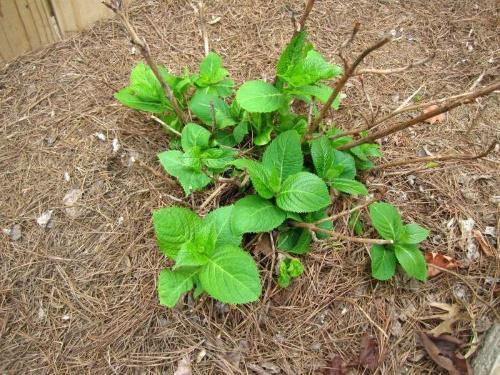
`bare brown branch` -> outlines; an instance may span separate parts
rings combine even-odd
[[[342,211],[339,213],[326,218],[321,219],[313,223],[316,226],[325,222],[332,221],[334,221],[344,216],[350,215],[352,213],[360,210],[368,206],[372,203],[378,200],[379,199],[374,197],[369,199],[365,202],[351,209],[346,210]]]
[[[347,236],[340,233],[332,230],[328,230],[318,227],[314,224],[297,222],[292,222],[291,225],[295,227],[307,229],[313,232],[327,234],[334,239],[347,241],[366,244],[377,244],[381,245],[392,244],[394,241],[390,240],[366,238]]]
[[[425,58],[411,63],[405,66],[397,68],[387,69],[380,69],[370,68],[360,69],[355,72],[354,75],[373,74],[385,75],[390,74],[399,73],[407,71],[415,67],[425,64],[430,61],[435,57],[435,52],[433,54]]]
[[[371,143],[376,140],[397,132],[417,124],[421,123],[430,118],[449,111],[462,105],[473,102],[477,98],[488,95],[493,92],[500,89],[500,81],[497,81],[483,88],[463,95],[459,95],[460,98],[444,104],[431,111],[424,113],[409,120],[396,123],[389,127],[375,132],[368,136],[354,141],[339,147],[338,150],[347,150],[359,145],[366,143]]]
[[[159,81],[166,96],[170,102],[174,111],[184,124],[187,122],[186,114],[180,109],[174,96],[172,91],[160,73],[157,66],[154,62],[151,56],[149,47],[145,40],[140,38],[132,24],[131,24],[127,13],[124,11],[121,0],[113,0],[108,2],[103,2],[103,4],[113,11],[120,19],[131,41],[131,43],[138,47],[147,64],[152,70],[155,76]]]
[[[305,6],[304,12],[303,13],[299,21],[298,27],[298,31],[296,28],[296,32],[300,32],[301,31],[304,29],[306,21],[310,13],[311,12],[315,2],[315,0],[308,0]]]
[[[498,142],[494,141],[486,150],[479,154],[474,155],[462,154],[457,154],[437,156],[431,156],[423,157],[412,159],[408,159],[398,160],[391,162],[379,165],[374,167],[371,171],[375,171],[405,165],[421,163],[434,162],[440,161],[463,160],[474,160],[486,157],[490,153],[494,150]]]
[[[364,50],[356,59],[352,64],[348,65],[344,73],[341,77],[337,82],[332,93],[322,108],[319,115],[313,122],[310,130],[308,133],[309,136],[317,129],[329,110],[333,102],[337,96],[344,87],[346,83],[349,79],[354,73],[357,67],[364,59],[367,56],[374,51],[380,48],[386,44],[391,41],[391,38],[387,37],[378,41],[378,42]]]

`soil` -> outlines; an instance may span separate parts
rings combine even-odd
[[[406,221],[417,221],[431,230],[431,237],[421,245],[424,251],[443,253],[465,263],[461,270],[443,273],[425,283],[413,282],[401,274],[389,282],[377,282],[370,277],[368,247],[351,243],[319,243],[305,259],[305,274],[284,291],[272,279],[272,266],[277,254],[254,254],[261,266],[265,292],[259,303],[241,306],[225,306],[206,297],[194,302],[188,297],[172,311],[158,305],[156,290],[157,273],[168,264],[156,248],[150,216],[153,209],[177,204],[198,207],[213,190],[185,199],[180,186],[161,171],[155,155],[168,147],[168,137],[147,115],[125,108],[113,98],[113,93],[127,84],[129,72],[141,58],[129,43],[119,23],[110,19],[56,44],[17,59],[0,70],[0,226],[7,229],[20,224],[21,239],[2,236],[0,244],[0,368],[3,373],[173,373],[182,358],[192,362],[193,374],[312,374],[325,372],[332,357],[339,355],[345,363],[353,363],[351,373],[368,373],[355,365],[363,336],[373,335],[383,356],[376,372],[383,374],[437,374],[442,372],[424,353],[416,333],[434,328],[440,321],[422,319],[436,313],[431,302],[459,304],[466,313],[453,327],[453,334],[468,343],[475,342],[498,315],[498,238],[484,235],[495,252],[493,257],[468,249],[460,231],[459,220],[474,219],[476,230],[499,226],[499,150],[480,160],[443,163],[432,169],[418,164],[378,171],[365,177],[370,190],[386,190],[385,199],[400,208]],[[354,23],[360,20],[362,27],[348,54],[352,57],[386,33],[392,33],[397,39],[369,57],[363,66],[383,69],[403,66],[436,52],[433,62],[399,74],[368,75],[349,81],[342,107],[330,119],[347,130],[359,126],[374,113],[389,113],[420,88],[416,99],[429,100],[466,91],[474,84],[485,85],[498,77],[500,41],[497,3],[493,1],[448,0],[427,2],[387,0],[345,2],[318,0],[307,22],[311,40],[324,55],[340,64],[336,48],[349,37]],[[210,48],[220,54],[233,78],[239,83],[247,79],[273,79],[276,58],[291,36],[290,8],[300,14],[302,1],[208,1],[207,15],[221,19],[209,27]],[[498,96],[493,95],[450,112],[443,122],[420,125],[382,140],[385,162],[428,154],[479,153],[500,136]],[[186,66],[194,72],[204,53],[197,19],[189,2],[171,1],[140,1],[131,9],[132,21],[150,44],[155,59],[177,74]],[[73,189],[78,189],[77,209],[67,211],[62,199]],[[45,228],[37,223],[37,217],[52,209],[51,219]],[[207,210],[218,206],[221,196],[211,202]],[[121,149],[113,151],[112,140],[117,139]],[[336,228],[349,233],[345,222]]]

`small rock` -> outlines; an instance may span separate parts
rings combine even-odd
[[[281,369],[277,366],[274,364],[270,362],[263,362],[259,364],[261,365],[260,366],[266,370],[271,374],[279,374],[281,371]]]
[[[3,229],[3,233],[11,238],[11,240],[16,241],[20,240],[22,236],[21,226],[18,224],[14,224],[11,228],[7,228]]]
[[[48,210],[44,212],[37,218],[37,224],[43,228],[50,228],[52,227],[52,223],[51,219],[52,219],[53,210]]]
[[[64,179],[66,182],[70,182],[70,176],[68,172],[64,172]]]
[[[185,356],[187,357],[182,358],[178,363],[177,369],[175,370],[174,375],[192,375],[191,364],[189,357]]]
[[[70,316],[66,314],[64,315],[63,315],[61,319],[64,321],[68,321],[70,318]]]
[[[94,133],[94,135],[98,140],[102,141],[106,141],[106,136],[101,132],[98,132]]]
[[[322,344],[320,342],[316,342],[311,345],[311,350],[316,351],[320,351]]]
[[[112,147],[113,153],[114,153],[118,152],[121,148],[121,146],[117,138],[114,138],[112,142]]]
[[[466,256],[469,261],[473,261],[477,260],[480,256],[477,244],[474,238],[472,233],[475,223],[475,221],[471,218],[464,220],[460,220],[459,223],[462,235],[462,246],[466,252]]]
[[[496,323],[490,328],[481,342],[484,343],[478,352],[473,362],[474,374],[477,375],[487,375],[498,374],[500,371],[500,324]]]
[[[77,201],[82,197],[83,193],[84,192],[80,189],[73,189],[69,191],[68,191],[64,197],[63,199],[63,203],[66,207],[65,212],[66,210],[66,213],[69,217],[74,218],[78,217],[81,213],[81,209],[80,208],[76,206]]]
[[[45,139],[45,141],[48,147],[52,147],[55,143],[57,139],[57,137],[53,136],[47,136]]]

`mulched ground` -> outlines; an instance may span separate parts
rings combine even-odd
[[[126,84],[130,70],[138,60],[118,23],[109,20],[67,40],[15,60],[0,71],[0,222],[3,229],[20,224],[22,237],[14,241],[5,234],[0,241],[0,369],[6,373],[172,373],[181,359],[188,356],[195,374],[264,373],[305,374],[320,373],[335,354],[350,362],[357,358],[363,335],[374,335],[385,358],[377,371],[383,374],[407,374],[440,373],[421,348],[416,332],[436,327],[438,320],[420,320],[437,312],[428,305],[433,302],[461,304],[468,314],[454,325],[454,334],[469,343],[495,320],[492,309],[498,309],[498,258],[475,253],[470,261],[458,222],[471,218],[482,233],[488,227],[498,227],[499,151],[477,162],[451,162],[429,170],[416,165],[383,171],[367,178],[370,189],[387,189],[386,199],[399,207],[407,221],[415,220],[433,231],[422,249],[447,254],[468,264],[457,276],[447,272],[422,285],[401,276],[382,284],[370,279],[368,248],[355,243],[323,244],[305,258],[306,272],[288,290],[280,290],[271,280],[272,256],[254,255],[261,263],[266,292],[259,303],[236,307],[225,306],[206,298],[195,302],[188,299],[172,312],[158,305],[154,281],[165,262],[155,246],[150,213],[156,208],[176,204],[199,205],[209,193],[195,195],[193,199],[184,199],[180,187],[162,173],[154,155],[167,148],[168,138],[146,115],[123,108],[111,95]],[[398,38],[366,60],[366,66],[384,68],[401,66],[436,51],[433,63],[402,74],[364,77],[364,93],[360,81],[354,79],[346,89],[347,99],[333,120],[345,130],[364,124],[363,116],[370,116],[369,102],[382,111],[394,109],[419,88],[424,100],[455,94],[468,89],[482,74],[482,85],[498,77],[498,15],[495,0],[425,2],[388,0],[318,1],[309,19],[311,38],[319,50],[339,63],[335,48],[347,38],[356,20],[363,26],[352,48],[356,53],[387,32]],[[209,27],[211,49],[221,54],[233,78],[240,82],[246,79],[271,78],[278,53],[291,36],[289,7],[301,11],[302,1],[232,1],[209,2],[207,14],[222,19]],[[428,153],[479,152],[500,135],[498,98],[492,97],[450,113],[444,123],[418,126],[382,141],[387,161]],[[140,1],[133,9],[133,22],[150,43],[156,59],[178,74],[185,65],[193,71],[204,54],[196,16],[187,1]],[[62,199],[72,188],[83,191],[76,212],[67,212]],[[53,210],[49,226],[43,229],[36,221],[47,210]],[[116,138],[122,147],[113,152],[112,140]],[[498,239],[485,236],[493,247]]]

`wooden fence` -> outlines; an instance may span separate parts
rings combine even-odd
[[[101,4],[101,0],[0,0],[0,62],[6,62],[22,54],[53,42],[60,40],[69,33],[81,30],[98,20],[112,16],[112,12]]]

